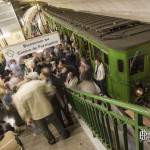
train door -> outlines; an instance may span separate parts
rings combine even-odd
[[[114,97],[112,98],[120,99],[124,101],[127,101],[128,99],[128,82],[128,63],[126,54],[122,52],[114,51],[110,51],[109,54],[110,61],[109,65],[109,69],[110,73],[108,78],[109,82],[108,80],[109,87],[108,85],[109,96]]]

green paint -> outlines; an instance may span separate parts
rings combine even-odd
[[[132,143],[132,146],[134,146],[134,150],[143,150],[143,144],[140,140],[140,130],[144,129],[148,132],[150,132],[150,128],[148,125],[144,125],[143,122],[143,118],[147,118],[150,119],[150,109],[139,106],[132,104],[121,102],[114,99],[106,98],[98,96],[93,95],[88,93],[81,93],[81,92],[69,89],[66,89],[68,93],[68,99],[74,109],[82,118],[87,124],[92,131],[94,136],[95,136],[104,144],[107,149],[116,150],[120,150],[124,149],[127,150],[129,149],[127,148],[131,146],[131,142],[129,139],[129,134],[135,143],[136,144]],[[117,111],[114,111],[114,105],[116,109],[118,106],[124,110],[128,110],[134,113],[134,118],[127,117],[126,115]],[[97,100],[101,101],[101,104],[96,104]],[[130,126],[130,132],[129,130],[128,126],[129,128]],[[112,135],[113,133],[113,137],[112,139]]]
[[[107,65],[107,78],[106,76],[107,84],[107,89],[108,93],[111,97],[125,102],[129,102],[133,103],[136,98],[133,91],[135,84],[135,82],[139,82],[143,81],[150,84],[150,43],[147,43],[140,45],[135,46],[123,51],[115,50],[112,49],[103,44],[102,42],[96,39],[91,35],[80,30],[66,22],[56,17],[50,15],[50,14],[46,13],[49,22],[52,23],[57,23],[57,25],[61,26],[61,30],[66,33],[71,33],[73,32],[76,36],[76,41],[78,41],[78,43],[80,50],[80,55],[83,56],[86,52],[82,40],[83,39],[87,41],[89,46],[88,52],[90,56],[90,60],[93,67],[94,67],[94,59],[95,59],[92,46],[90,45],[93,45],[99,49],[103,60],[104,60],[104,54],[108,55],[109,65],[105,64],[106,67]],[[138,73],[133,76],[132,77],[129,73],[129,58],[134,57],[135,53],[140,50],[142,52],[141,53],[145,54],[145,69],[143,73]],[[124,64],[124,70],[123,72],[119,72],[118,67],[118,60],[122,60]],[[143,96],[147,98],[145,99],[150,99],[150,91],[148,93]],[[149,91],[150,89],[150,87],[149,86]]]

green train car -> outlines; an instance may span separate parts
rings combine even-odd
[[[76,12],[71,10],[63,9],[59,9],[52,7],[47,6],[42,8],[43,9],[48,18],[49,25],[52,30],[57,30],[61,35],[63,34],[69,36],[74,35],[75,40],[78,47],[82,55],[86,56],[86,58],[90,60],[92,65],[94,66],[94,60],[96,55],[100,55],[106,68],[107,88],[108,95],[113,98],[126,102],[135,103],[142,98],[146,103],[150,103],[150,25],[136,21],[106,16],[102,16],[80,12]]]

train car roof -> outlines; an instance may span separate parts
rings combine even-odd
[[[88,13],[82,12],[77,12],[72,10],[66,9],[60,9],[52,7],[50,7],[49,12],[53,15],[67,22],[81,30],[86,32],[92,35],[96,39],[97,39],[105,45],[110,48],[118,50],[126,50],[131,47],[150,41],[150,24],[142,23],[142,22],[125,19],[100,15],[96,15]]]

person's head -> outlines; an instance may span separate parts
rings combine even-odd
[[[58,48],[59,46],[59,50],[63,50],[63,45],[61,44],[59,44]]]
[[[9,91],[11,90],[9,84],[9,82],[6,82],[5,84],[5,88],[8,92]]]
[[[58,68],[60,69],[64,67],[64,63],[61,59],[58,64]]]
[[[18,78],[20,82],[24,80],[24,76],[23,75],[19,75]]]
[[[10,76],[5,76],[4,79],[4,83],[9,82],[11,78]]]
[[[67,46],[66,48],[66,52],[70,52],[70,47]]]
[[[43,59],[43,54],[44,53],[40,52],[38,53],[37,54],[37,55],[39,59]]]
[[[50,71],[48,67],[44,67],[41,69],[41,73],[44,77],[48,78],[50,74]]]
[[[14,59],[9,62],[12,64],[16,64],[16,60]]]
[[[36,67],[34,62],[31,62],[30,67],[31,69],[35,69],[35,67]]]
[[[38,54],[37,53],[33,53],[32,56],[33,58],[37,58],[38,56]]]
[[[70,50],[71,48],[71,44],[67,44],[66,49]]]
[[[53,58],[54,57],[54,53],[52,52],[50,52],[49,55],[50,58]]]
[[[101,63],[101,60],[98,58],[95,59],[95,64],[98,65]]]

